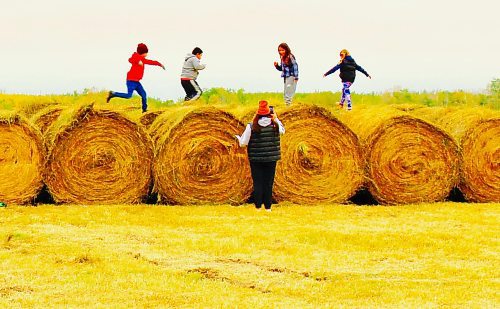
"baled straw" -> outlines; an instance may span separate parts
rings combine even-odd
[[[151,165],[153,154],[151,142],[143,128],[119,113],[107,110],[94,110],[91,105],[87,105],[61,116],[55,124],[51,126],[46,136],[49,147],[49,152],[45,178],[49,191],[58,203],[106,204],[135,203],[142,202],[147,195],[151,181]]]
[[[363,161],[357,136],[347,127],[323,108],[315,106],[304,106],[293,108],[278,116],[286,128],[286,132],[281,138],[281,159],[278,163],[273,193],[277,201],[289,201],[300,204],[311,204],[320,202],[337,203],[344,203],[357,191],[364,181],[363,172]]]
[[[480,202],[500,202],[500,118],[496,118],[479,121],[467,131],[462,139],[461,147],[462,153],[462,177],[460,185],[461,190],[469,201]]]
[[[161,202],[172,204],[189,204],[220,203],[241,204],[247,200],[251,192],[251,182],[249,166],[245,149],[238,146],[234,135],[243,133],[244,125],[230,114],[221,110],[211,107],[184,106],[176,110],[167,111],[157,118],[149,130],[155,144],[155,159],[153,165],[155,184]]]
[[[432,111],[422,111],[422,117],[428,117],[451,133],[459,143],[461,156],[461,174],[459,188],[467,200],[473,202],[500,202],[500,112],[485,108],[476,107],[474,108],[437,108]]]
[[[366,160],[366,171],[368,180],[367,187],[376,200],[383,204],[399,204],[442,201],[447,197],[454,186],[458,183],[459,175],[459,163],[458,146],[449,134],[435,126],[425,121],[391,109],[380,109],[366,108],[344,113],[342,118],[361,138]]]
[[[158,110],[154,111],[150,111],[143,114],[141,116],[139,119],[139,122],[148,129],[153,123],[159,115],[160,115],[165,111],[161,110]]]
[[[0,173],[2,176],[0,183],[0,202],[20,204],[33,202],[43,186],[42,176],[44,161],[46,153],[41,134],[38,130],[22,117],[13,113],[6,113],[2,112],[0,115]]]
[[[56,121],[63,111],[63,107],[59,105],[49,106],[39,111],[39,112],[32,116],[30,120],[39,128],[42,134],[44,134],[52,124]]]

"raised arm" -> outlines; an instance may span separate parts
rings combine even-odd
[[[371,77],[362,67],[357,64],[356,65],[356,70],[360,71],[361,72],[367,76],[368,78],[372,78]]]
[[[274,64],[275,68],[279,71],[282,71],[282,68],[280,64],[277,63],[279,62],[274,62]]]
[[[325,77],[333,73],[339,69],[340,69],[340,64],[338,64],[324,74],[323,76]]]

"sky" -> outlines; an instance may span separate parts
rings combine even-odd
[[[283,81],[272,63],[278,60],[277,46],[283,41],[289,45],[299,64],[298,92],[339,91],[341,87],[337,72],[323,79],[323,74],[338,62],[340,49],[348,49],[355,60],[373,76],[371,80],[359,73],[351,90],[360,93],[381,92],[404,88],[414,91],[456,90],[483,91],[491,80],[500,77],[500,1],[492,0],[459,1],[455,0],[369,0],[351,1],[319,0],[284,1],[266,0],[240,1],[235,0],[175,1],[88,0],[84,1],[54,0],[38,0],[10,1],[0,0],[0,60],[0,93],[57,94],[80,92],[86,89],[125,91],[126,74],[130,67],[128,59],[141,41],[149,46],[149,59],[159,60],[167,69],[147,65],[142,83],[149,96],[163,100],[177,100],[185,95],[179,81],[184,56],[197,46],[204,50],[202,62],[208,66],[199,75],[198,82],[202,88],[221,87],[249,92],[282,92]]]

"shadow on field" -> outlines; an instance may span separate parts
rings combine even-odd
[[[46,185],[44,185],[37,197],[35,199],[33,203],[35,204],[33,205],[42,204],[55,204],[55,202],[53,198],[50,194],[48,189]]]
[[[355,195],[348,200],[348,203],[361,206],[369,206],[380,205],[366,188],[358,190]],[[33,203],[34,205],[41,204],[55,204],[54,200],[50,194],[47,187],[45,185],[39,194],[36,198]],[[462,192],[457,188],[453,188],[446,199],[446,201],[457,202],[463,203],[467,202]],[[144,201],[147,204],[158,204],[158,193],[150,193]],[[246,202],[253,205],[253,199],[252,194]],[[275,200],[273,198],[273,204],[277,204]]]
[[[357,191],[355,195],[349,199],[349,202],[356,205],[366,205],[368,206],[379,205],[379,204],[368,190],[368,189],[364,188]]]
[[[467,202],[463,194],[457,187],[453,188],[446,200],[448,201],[465,203],[466,202]]]

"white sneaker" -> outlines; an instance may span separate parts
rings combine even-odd
[[[264,211],[271,212],[271,209],[264,209],[266,210]]]

